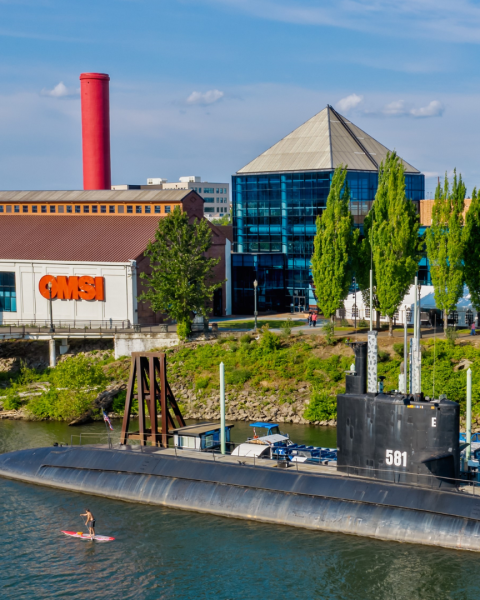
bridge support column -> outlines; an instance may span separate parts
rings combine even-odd
[[[66,337],[65,339],[61,339],[59,350],[60,351],[60,355],[63,355],[67,353],[69,349],[68,339]]]
[[[53,338],[49,339],[49,366],[52,368],[56,367],[56,349],[55,340],[56,339]]]

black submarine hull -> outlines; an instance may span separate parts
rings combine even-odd
[[[0,455],[0,476],[41,485],[132,502],[150,504],[235,518],[356,535],[385,540],[423,544],[461,550],[480,551],[480,498],[464,492],[427,489],[336,474],[304,472],[293,469],[279,469],[268,466],[243,465],[161,453],[89,447],[63,447],[25,450]]]

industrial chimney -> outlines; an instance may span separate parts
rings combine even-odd
[[[111,189],[110,138],[109,105],[109,75],[100,73],[83,73],[80,75],[81,87],[82,131],[83,161],[83,190]]]

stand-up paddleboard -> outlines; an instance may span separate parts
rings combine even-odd
[[[76,538],[86,540],[93,540],[101,542],[108,542],[116,539],[113,537],[98,535],[92,537],[88,534],[82,532],[62,531],[65,535]]]

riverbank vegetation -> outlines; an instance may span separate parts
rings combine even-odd
[[[298,332],[276,334],[266,328],[256,337],[248,333],[240,337],[221,338],[214,342],[192,342],[166,350],[169,382],[186,416],[197,414],[211,419],[218,410],[219,384],[219,366],[222,361],[225,367],[227,390],[227,408],[231,418],[249,418],[249,414],[262,415],[288,421],[297,417],[315,423],[336,420],[336,395],[344,390],[345,372],[354,361],[353,354],[345,339],[336,338],[334,345],[328,345],[323,335]],[[127,382],[131,359],[125,357],[115,362],[112,351],[92,351],[64,359],[55,369],[32,369],[25,365],[15,374],[2,374],[3,384],[7,386],[0,394],[4,410],[23,410],[30,418],[68,420],[75,419],[91,407],[98,395],[110,387]],[[422,388],[425,395],[438,397],[441,393],[465,406],[466,370],[470,367],[473,372],[473,414],[480,418],[480,348],[473,337],[471,341],[422,340]],[[385,390],[396,390],[403,356],[403,342],[391,343],[390,338],[379,338],[378,376],[385,376]],[[110,411],[122,415],[126,391],[121,391],[114,399]],[[101,410],[92,415],[101,417]],[[250,405],[255,412],[247,412]]]

